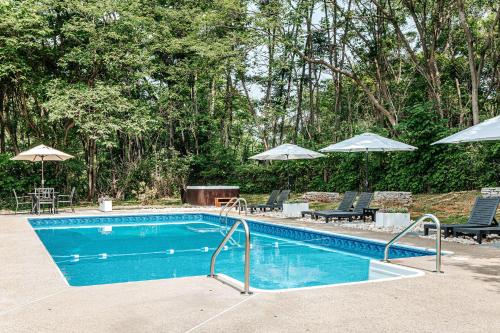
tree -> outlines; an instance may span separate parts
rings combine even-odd
[[[119,87],[113,86],[107,86],[97,83],[93,88],[85,85],[74,86],[56,85],[49,94],[49,99],[43,106],[50,111],[49,120],[55,122],[63,123],[68,128],[74,128],[79,133],[84,147],[87,166],[88,184],[88,198],[93,199],[96,194],[96,189],[98,166],[97,159],[98,145],[107,148],[115,146],[117,135],[122,134],[139,136],[147,130],[150,124],[150,119],[145,109],[124,97]]]

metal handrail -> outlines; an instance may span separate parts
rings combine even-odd
[[[219,214],[219,218],[221,218],[221,216],[223,213],[228,207],[228,206],[238,199],[237,197],[232,197],[221,209],[220,213]]]
[[[251,294],[250,289],[250,231],[247,223],[244,219],[239,219],[235,221],[233,225],[213,254],[211,259],[210,272],[209,277],[214,278],[218,276],[215,273],[215,265],[216,259],[219,254],[238,226],[242,224],[244,228],[246,240],[245,243],[245,255],[244,278],[244,288],[241,294]]]
[[[384,250],[384,262],[389,262],[389,247],[396,242],[406,234],[417,225],[428,219],[435,221],[437,233],[436,238],[436,272],[442,273],[441,268],[441,225],[439,219],[435,215],[431,214],[425,214],[417,220],[409,225],[402,231],[387,243]]]
[[[219,214],[219,216],[220,218],[224,211],[229,210],[232,208],[233,208],[238,204],[242,202],[244,202],[245,206],[245,212],[247,209],[247,203],[246,199],[237,197],[232,197],[222,208]],[[241,209],[238,210],[241,212]]]
[[[246,199],[243,198],[233,197],[226,204],[221,210],[219,214],[219,221],[222,226],[222,215],[225,211],[226,212],[225,217],[225,230],[227,230],[227,219],[229,211],[237,205],[239,204],[238,212],[241,216],[241,204],[244,203],[244,207],[245,215],[247,215],[248,208]]]

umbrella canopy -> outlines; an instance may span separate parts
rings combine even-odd
[[[284,144],[253,156],[249,159],[262,160],[293,160],[308,159],[312,159],[325,156],[323,154],[310,150],[301,147],[293,144]]]
[[[470,142],[485,141],[500,140],[500,116],[495,117],[473,126],[433,143],[432,145],[438,144],[451,143],[457,143]]]
[[[10,159],[12,160],[38,162],[42,162],[42,188],[44,185],[44,170],[43,165],[44,161],[63,161],[68,159],[73,158],[73,156],[50,147],[44,145],[40,145],[23,152]]]
[[[41,161],[63,161],[68,159],[73,158],[73,156],[50,147],[44,145],[40,145],[23,152],[22,152],[16,156],[10,159],[15,160],[19,160],[36,162]]]
[[[389,151],[410,151],[418,149],[416,147],[371,133],[365,133],[363,134],[354,136],[354,137],[326,147],[319,150],[322,152],[359,152],[380,151],[384,152]]]
[[[283,144],[279,146],[253,156],[249,159],[260,160],[292,160],[309,159],[313,159],[326,156],[322,154],[293,144]],[[288,172],[287,185],[290,189],[290,179],[289,168]]]
[[[366,133],[358,135],[351,138],[326,147],[319,150],[322,152],[366,152],[365,167],[365,190],[368,190],[368,152],[373,151],[389,152],[390,151],[412,151],[417,149],[416,147],[400,142],[371,133]]]

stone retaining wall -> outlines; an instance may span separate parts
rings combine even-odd
[[[500,187],[493,187],[489,188],[483,188],[481,189],[481,193],[483,197],[496,197],[500,196]]]
[[[340,196],[339,193],[335,192],[307,192],[302,195],[302,199],[309,202],[309,201],[326,202],[333,202],[339,200]]]
[[[371,206],[376,207],[407,207],[411,206],[412,202],[412,192],[381,191],[376,191],[374,194],[374,198]],[[335,202],[341,199],[341,195],[336,192],[307,192],[302,195],[302,199],[306,201],[327,202]]]
[[[376,191],[374,194],[374,198],[373,202],[371,206],[382,207],[410,207],[412,203],[412,192],[382,191]]]

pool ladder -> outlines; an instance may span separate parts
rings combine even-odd
[[[221,242],[213,254],[211,258],[210,273],[207,277],[216,278],[217,276],[215,273],[215,265],[217,257],[226,244],[230,239],[232,235],[236,230],[239,225],[242,224],[245,232],[245,251],[244,274],[244,287],[242,292],[240,293],[248,295],[253,293],[250,290],[250,231],[247,222],[243,219],[239,217],[234,223]]]
[[[434,221],[436,225],[436,232],[437,230],[436,239],[436,273],[442,273],[441,268],[441,225],[439,219],[435,215],[431,214],[425,214],[417,220],[409,225],[402,231],[387,243],[384,250],[384,262],[389,262],[389,249],[391,245],[392,245],[414,228],[414,227],[428,219],[430,219]]]
[[[241,215],[242,208],[245,212],[245,215],[247,215],[247,203],[246,199],[243,198],[233,197],[223,206],[219,214],[219,222],[222,228],[222,216],[225,211],[224,226],[224,231],[223,233],[221,228],[221,233],[224,235],[227,230],[227,220],[229,211],[233,208],[237,206],[238,208],[238,213]]]

